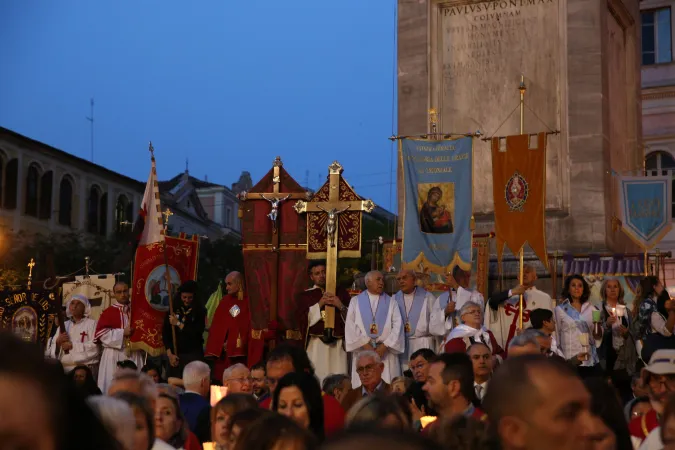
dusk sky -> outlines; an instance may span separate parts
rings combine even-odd
[[[148,140],[154,142],[159,178],[165,180],[185,170],[186,157],[192,176],[230,186],[244,169],[251,173],[254,183],[271,168],[273,159],[279,154],[291,175],[304,186],[309,170],[309,187],[316,188],[325,179],[328,164],[337,159],[345,168],[345,178],[365,197],[390,210],[395,210],[395,186],[390,196],[391,167],[396,168],[391,141],[395,65],[395,0],[344,0],[339,2],[248,0],[57,1],[13,0],[0,2],[0,126],[90,160],[90,97],[95,99],[94,162],[144,182],[149,172]]]

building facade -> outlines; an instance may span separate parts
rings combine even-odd
[[[643,0],[641,4],[642,34],[642,125],[645,156],[645,171],[648,176],[675,175],[675,62],[673,58],[673,49],[675,45],[675,35],[673,31],[673,15],[675,11],[675,0]],[[670,251],[675,253],[675,228],[664,239],[659,245],[660,251]],[[665,263],[665,275],[666,283],[672,285],[675,280],[675,257]],[[672,214],[675,219],[675,206]],[[675,183],[673,189],[675,194]]]

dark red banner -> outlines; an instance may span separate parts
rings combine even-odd
[[[188,239],[181,237],[166,237],[166,244],[160,242],[138,247],[135,259],[132,284],[132,302],[131,323],[136,330],[130,340],[132,350],[143,350],[152,356],[158,356],[164,352],[164,344],[162,338],[162,328],[165,315],[169,309],[169,284],[167,283],[165,261],[168,265],[171,281],[171,292],[176,293],[181,284],[189,280],[195,280],[197,275],[199,244],[198,235]],[[166,247],[166,261],[164,254]]]

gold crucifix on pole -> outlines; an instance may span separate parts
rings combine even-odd
[[[325,246],[326,264],[326,292],[334,295],[336,294],[337,262],[339,254],[345,245],[344,239],[352,241],[356,239],[358,243],[358,250],[360,254],[360,244],[361,234],[360,220],[363,212],[371,213],[376,205],[370,200],[362,200],[342,178],[343,167],[335,160],[329,167],[329,180],[315,195],[309,202],[300,200],[293,206],[297,213],[321,213],[321,219],[324,223],[321,231],[311,229],[312,225],[308,219],[308,252],[310,250],[312,240],[309,233],[316,232],[324,233],[326,240]],[[325,305],[324,331],[331,336],[335,326],[335,310],[333,306]],[[353,236],[354,231],[341,224],[347,219],[340,221],[345,213],[358,213],[358,236]],[[326,199],[326,189],[328,194]]]
[[[524,99],[526,88],[523,74],[521,74],[521,79],[519,87],[520,97],[520,134],[524,135]],[[524,247],[521,247],[519,254],[519,285],[523,286],[524,276]],[[523,330],[523,320],[524,298],[524,294],[520,294],[519,299],[519,328]]]
[[[30,261],[27,266],[29,269],[28,283],[27,284],[28,290],[32,289],[31,288],[32,282],[32,273],[33,269],[36,264],[33,258],[31,258]]]

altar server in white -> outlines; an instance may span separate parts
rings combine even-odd
[[[69,372],[79,365],[85,365],[89,367],[94,375],[97,373],[100,355],[100,350],[94,339],[97,321],[89,318],[91,307],[88,298],[81,294],[74,294],[66,305],[66,312],[68,319],[64,324],[65,332],[54,335],[49,341],[45,352],[46,356],[59,360],[63,366],[65,371]]]
[[[436,300],[433,294],[416,284],[417,278],[414,271],[404,269],[399,272],[397,279],[400,289],[394,296],[402,318],[404,335],[405,349],[400,356],[400,362],[403,371],[407,370],[411,354],[420,349],[425,349],[435,350],[437,343],[437,337],[433,336],[430,329],[431,314]]]
[[[130,322],[130,298],[128,285],[123,282],[117,282],[114,286],[115,303],[103,311],[98,321],[95,336],[95,341],[103,346],[98,377],[98,386],[105,395],[112,381],[118,362],[131,359],[140,369],[143,365],[143,353],[139,351],[130,351],[129,346],[129,338],[135,331]]]
[[[365,279],[367,290],[352,298],[347,313],[345,336],[345,343],[347,352],[351,352],[353,357],[360,351],[369,350],[377,352],[380,356],[384,365],[382,377],[387,384],[394,378],[401,375],[399,356],[405,349],[403,326],[401,315],[396,301],[384,293],[384,278],[382,272],[372,271],[367,273]],[[356,371],[356,364],[352,364],[352,387],[356,389],[361,383]]]
[[[471,276],[470,272],[462,270],[458,265],[453,268],[452,276],[457,284],[457,288],[440,294],[436,301],[432,311],[431,328],[431,332],[435,335],[443,337],[437,343],[442,344],[450,330],[461,322],[458,313],[467,302],[472,302],[478,305],[483,309],[485,308],[485,303],[483,295],[477,291],[470,290],[470,282]]]
[[[523,329],[530,327],[530,313],[534,310],[540,308],[555,311],[555,303],[548,294],[537,289],[535,285],[537,274],[534,266],[525,263],[523,271],[523,284],[506,291],[493,294],[490,298],[484,316],[484,326],[491,330],[500,346],[507,349],[511,339],[515,336],[520,325],[520,294],[523,294]]]

